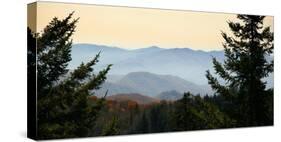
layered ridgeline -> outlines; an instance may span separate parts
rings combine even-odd
[[[207,84],[207,81],[205,75],[207,69],[212,69],[212,62],[211,58],[214,57],[221,61],[224,59],[224,55],[222,51],[213,51],[207,52],[199,50],[194,50],[187,48],[171,48],[167,49],[161,48],[154,46],[151,47],[132,50],[127,50],[122,48],[99,45],[91,44],[74,44],[72,50],[72,60],[70,63],[69,68],[77,67],[83,60],[85,62],[89,60],[96,54],[101,51],[100,61],[96,68],[101,69],[108,64],[113,64],[113,66],[109,73],[109,74],[124,75],[128,74],[132,72],[148,72],[161,75],[172,75],[180,77],[196,84],[202,85]]]
[[[185,92],[189,91],[193,93],[198,94],[204,95],[211,92],[211,89],[206,85],[198,85],[191,82],[185,80],[179,77],[170,75],[160,75],[154,74],[147,72],[133,72],[123,76],[119,76],[118,78],[115,74],[114,79],[110,79],[112,76],[108,76],[109,79],[102,85],[100,89],[96,91],[96,95],[100,96],[104,94],[108,89],[108,95],[110,96],[116,94],[125,93],[129,94],[134,93],[138,93],[146,96],[155,97],[162,99],[161,95],[160,94],[174,90],[182,94]],[[178,95],[174,97],[178,98]],[[181,95],[180,98],[182,97]]]
[[[212,57],[214,57],[221,62],[224,60],[224,55],[223,51],[209,51],[209,52],[198,50],[194,50],[187,48],[173,48],[165,49],[154,46],[146,48],[130,50],[114,47],[91,44],[74,44],[72,50],[72,60],[69,65],[70,69],[77,67],[82,61],[87,62],[99,52],[101,52],[100,62],[95,66],[96,72],[110,64],[113,64],[106,81],[96,93],[97,96],[103,96],[108,89],[108,96],[119,94],[131,94],[135,93],[156,98],[170,100],[175,100],[181,98],[183,93],[189,91],[194,94],[199,94],[203,95],[208,94],[214,94],[210,87],[205,76],[206,70],[210,70],[212,73],[213,66],[212,61]],[[271,76],[268,80],[269,86],[273,86],[273,80]]]
[[[110,96],[107,97],[107,100],[113,100],[119,102],[133,101],[139,104],[145,104],[158,103],[159,101],[158,99],[147,96],[146,96],[139,94],[134,93],[130,94],[118,94]]]

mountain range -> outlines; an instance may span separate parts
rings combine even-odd
[[[213,57],[222,62],[224,59],[224,51],[208,51],[194,50],[190,48],[162,48],[155,46],[145,48],[129,50],[123,48],[92,44],[74,44],[71,51],[72,59],[68,67],[70,70],[75,68],[83,62],[87,62],[94,58],[97,53],[101,52],[98,64],[94,66],[94,72],[104,69],[109,64],[113,64],[113,65],[107,76],[106,82],[102,85],[100,90],[95,91],[96,96],[103,96],[108,89],[108,96],[119,94],[139,94],[160,99],[173,100],[180,98],[184,92],[188,91],[194,94],[199,94],[203,95],[208,94],[214,94],[210,87],[205,76],[207,69],[214,73],[212,59]],[[267,87],[273,87],[273,74],[264,80],[268,82]],[[273,56],[268,58],[273,60]]]
[[[191,82],[185,80],[179,77],[171,75],[160,75],[147,72],[133,72],[121,77],[117,80],[110,79],[104,83],[101,87],[101,89],[95,91],[96,95],[99,96],[103,96],[106,92],[108,89],[108,96],[121,93],[138,93],[146,96],[155,97],[160,94],[164,92],[175,90],[180,93],[189,92],[193,93],[194,94],[199,94],[203,95],[212,93],[212,91],[210,87],[206,85],[198,85]],[[107,77],[111,78],[111,75]]]
[[[172,100],[173,101],[181,99],[183,97],[183,93],[179,93],[179,92],[175,90],[173,90],[169,91],[163,92],[156,96],[156,98],[160,99],[161,100],[169,100],[167,101]]]
[[[146,96],[139,94],[134,93],[130,94],[118,94],[111,96],[110,96],[105,99],[109,100],[113,100],[118,102],[129,101],[133,101],[139,104],[145,104],[156,103],[160,101],[159,99],[158,101],[158,99],[147,96]]]
[[[212,51],[208,52],[199,50],[193,50],[189,48],[160,48],[156,46],[132,50],[129,50],[121,48],[108,46],[91,44],[74,44],[72,50],[72,60],[69,65],[69,68],[72,69],[78,66],[82,62],[86,62],[94,58],[95,55],[99,52],[101,52],[100,62],[95,66],[95,69],[100,70],[104,68],[109,64],[113,64],[112,68],[108,74],[115,75],[125,75],[132,72],[148,72],[161,75],[171,75],[178,76],[184,79],[200,85],[206,85],[207,81],[205,76],[206,70],[210,69],[212,71],[213,66],[211,58],[214,57],[221,61],[224,59],[223,51]]]

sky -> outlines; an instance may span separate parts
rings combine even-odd
[[[36,10],[34,5],[29,8],[28,13],[28,20],[38,22],[29,22],[28,25],[34,30],[40,33],[46,25],[50,22],[53,17],[63,18],[73,11],[75,12],[72,18],[80,18],[77,24],[76,31],[72,37],[74,43],[88,43],[119,47],[129,49],[143,48],[151,46],[158,46],[162,48],[192,48],[192,49],[208,51],[213,50],[221,50],[223,41],[221,35],[221,31],[223,31],[230,34],[227,21],[237,21],[235,14],[201,12],[189,11],[171,10],[140,8],[135,8],[112,6],[93,5],[85,4],[62,3],[44,2],[38,2]],[[267,16],[264,21],[265,25],[273,27],[273,17]],[[34,21],[34,14],[37,9],[37,15]]]

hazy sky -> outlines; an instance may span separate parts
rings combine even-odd
[[[155,45],[164,48],[182,48],[186,47],[203,50],[217,50],[222,49],[222,42],[221,31],[229,32],[227,21],[231,21],[236,20],[236,14],[213,13],[186,11],[165,10],[153,9],[133,8],[123,7],[101,6],[94,5],[78,4],[53,3],[49,2],[38,2],[37,6],[37,32],[42,32],[42,30],[50,21],[54,17],[63,18],[73,11],[75,11],[74,18],[80,17],[73,39],[74,43],[90,43],[121,47],[126,48],[141,48]],[[265,21],[266,25],[270,25],[273,26],[273,17],[267,17]]]

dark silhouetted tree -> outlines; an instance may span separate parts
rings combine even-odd
[[[139,119],[136,127],[134,131],[134,132],[139,133],[148,133],[149,131],[149,123],[146,112],[145,110],[141,115],[140,119]]]
[[[119,130],[118,125],[118,119],[115,115],[113,118],[104,129],[102,135],[104,136],[115,135],[119,134],[118,128]]]
[[[174,130],[178,131],[191,130],[205,129],[222,128],[229,127],[232,125],[232,121],[225,114],[219,110],[217,106],[213,105],[213,104],[203,100],[200,96],[195,96],[188,92],[189,93],[184,93],[184,94],[183,98],[175,102],[175,110],[173,114],[172,113],[173,116]]]
[[[75,30],[78,19],[72,20],[73,12],[65,18],[61,20],[57,18],[53,18],[51,22],[45,27],[42,34],[38,34],[37,41],[37,95],[38,139],[45,139],[56,138],[77,137],[90,136],[93,127],[99,111],[103,105],[103,99],[99,99],[94,102],[90,102],[89,96],[95,93],[91,90],[99,89],[101,84],[106,80],[106,75],[110,69],[111,65],[109,65],[103,70],[94,74],[92,67],[99,61],[100,53],[95,56],[89,63],[83,63],[71,72],[67,69],[68,63],[71,59],[71,54],[72,42],[71,37]]]
[[[226,42],[223,44],[226,60],[222,63],[218,62],[214,57],[213,61],[214,69],[217,75],[224,80],[225,85],[222,85],[208,70],[206,76],[211,87],[215,90],[217,94],[222,95],[226,100],[232,104],[232,112],[231,116],[235,118],[239,122],[238,126],[245,126],[268,125],[273,124],[273,114],[272,109],[273,101],[273,91],[266,89],[266,82],[262,80],[269,75],[269,73],[273,72],[273,60],[269,60],[272,57],[274,45],[273,40],[273,34],[270,30],[270,27],[264,27],[263,21],[265,16],[241,15],[236,16],[241,22],[228,22],[229,27],[233,35],[228,35],[222,31],[222,36]]]
[[[149,119],[150,128],[150,132],[163,132],[169,130],[170,116],[170,114],[169,116],[170,111],[169,107],[166,101],[161,101],[160,104],[156,104],[150,108],[147,115]]]
[[[32,69],[32,71],[32,72],[28,72],[28,76],[31,76],[36,73],[33,71],[33,69],[36,69],[36,37],[35,33],[32,32],[30,28],[27,28],[27,39],[28,39],[27,43],[28,48],[27,52],[28,56],[27,55],[28,59],[28,67],[31,69]],[[31,70],[28,70],[30,71],[31,71]]]

